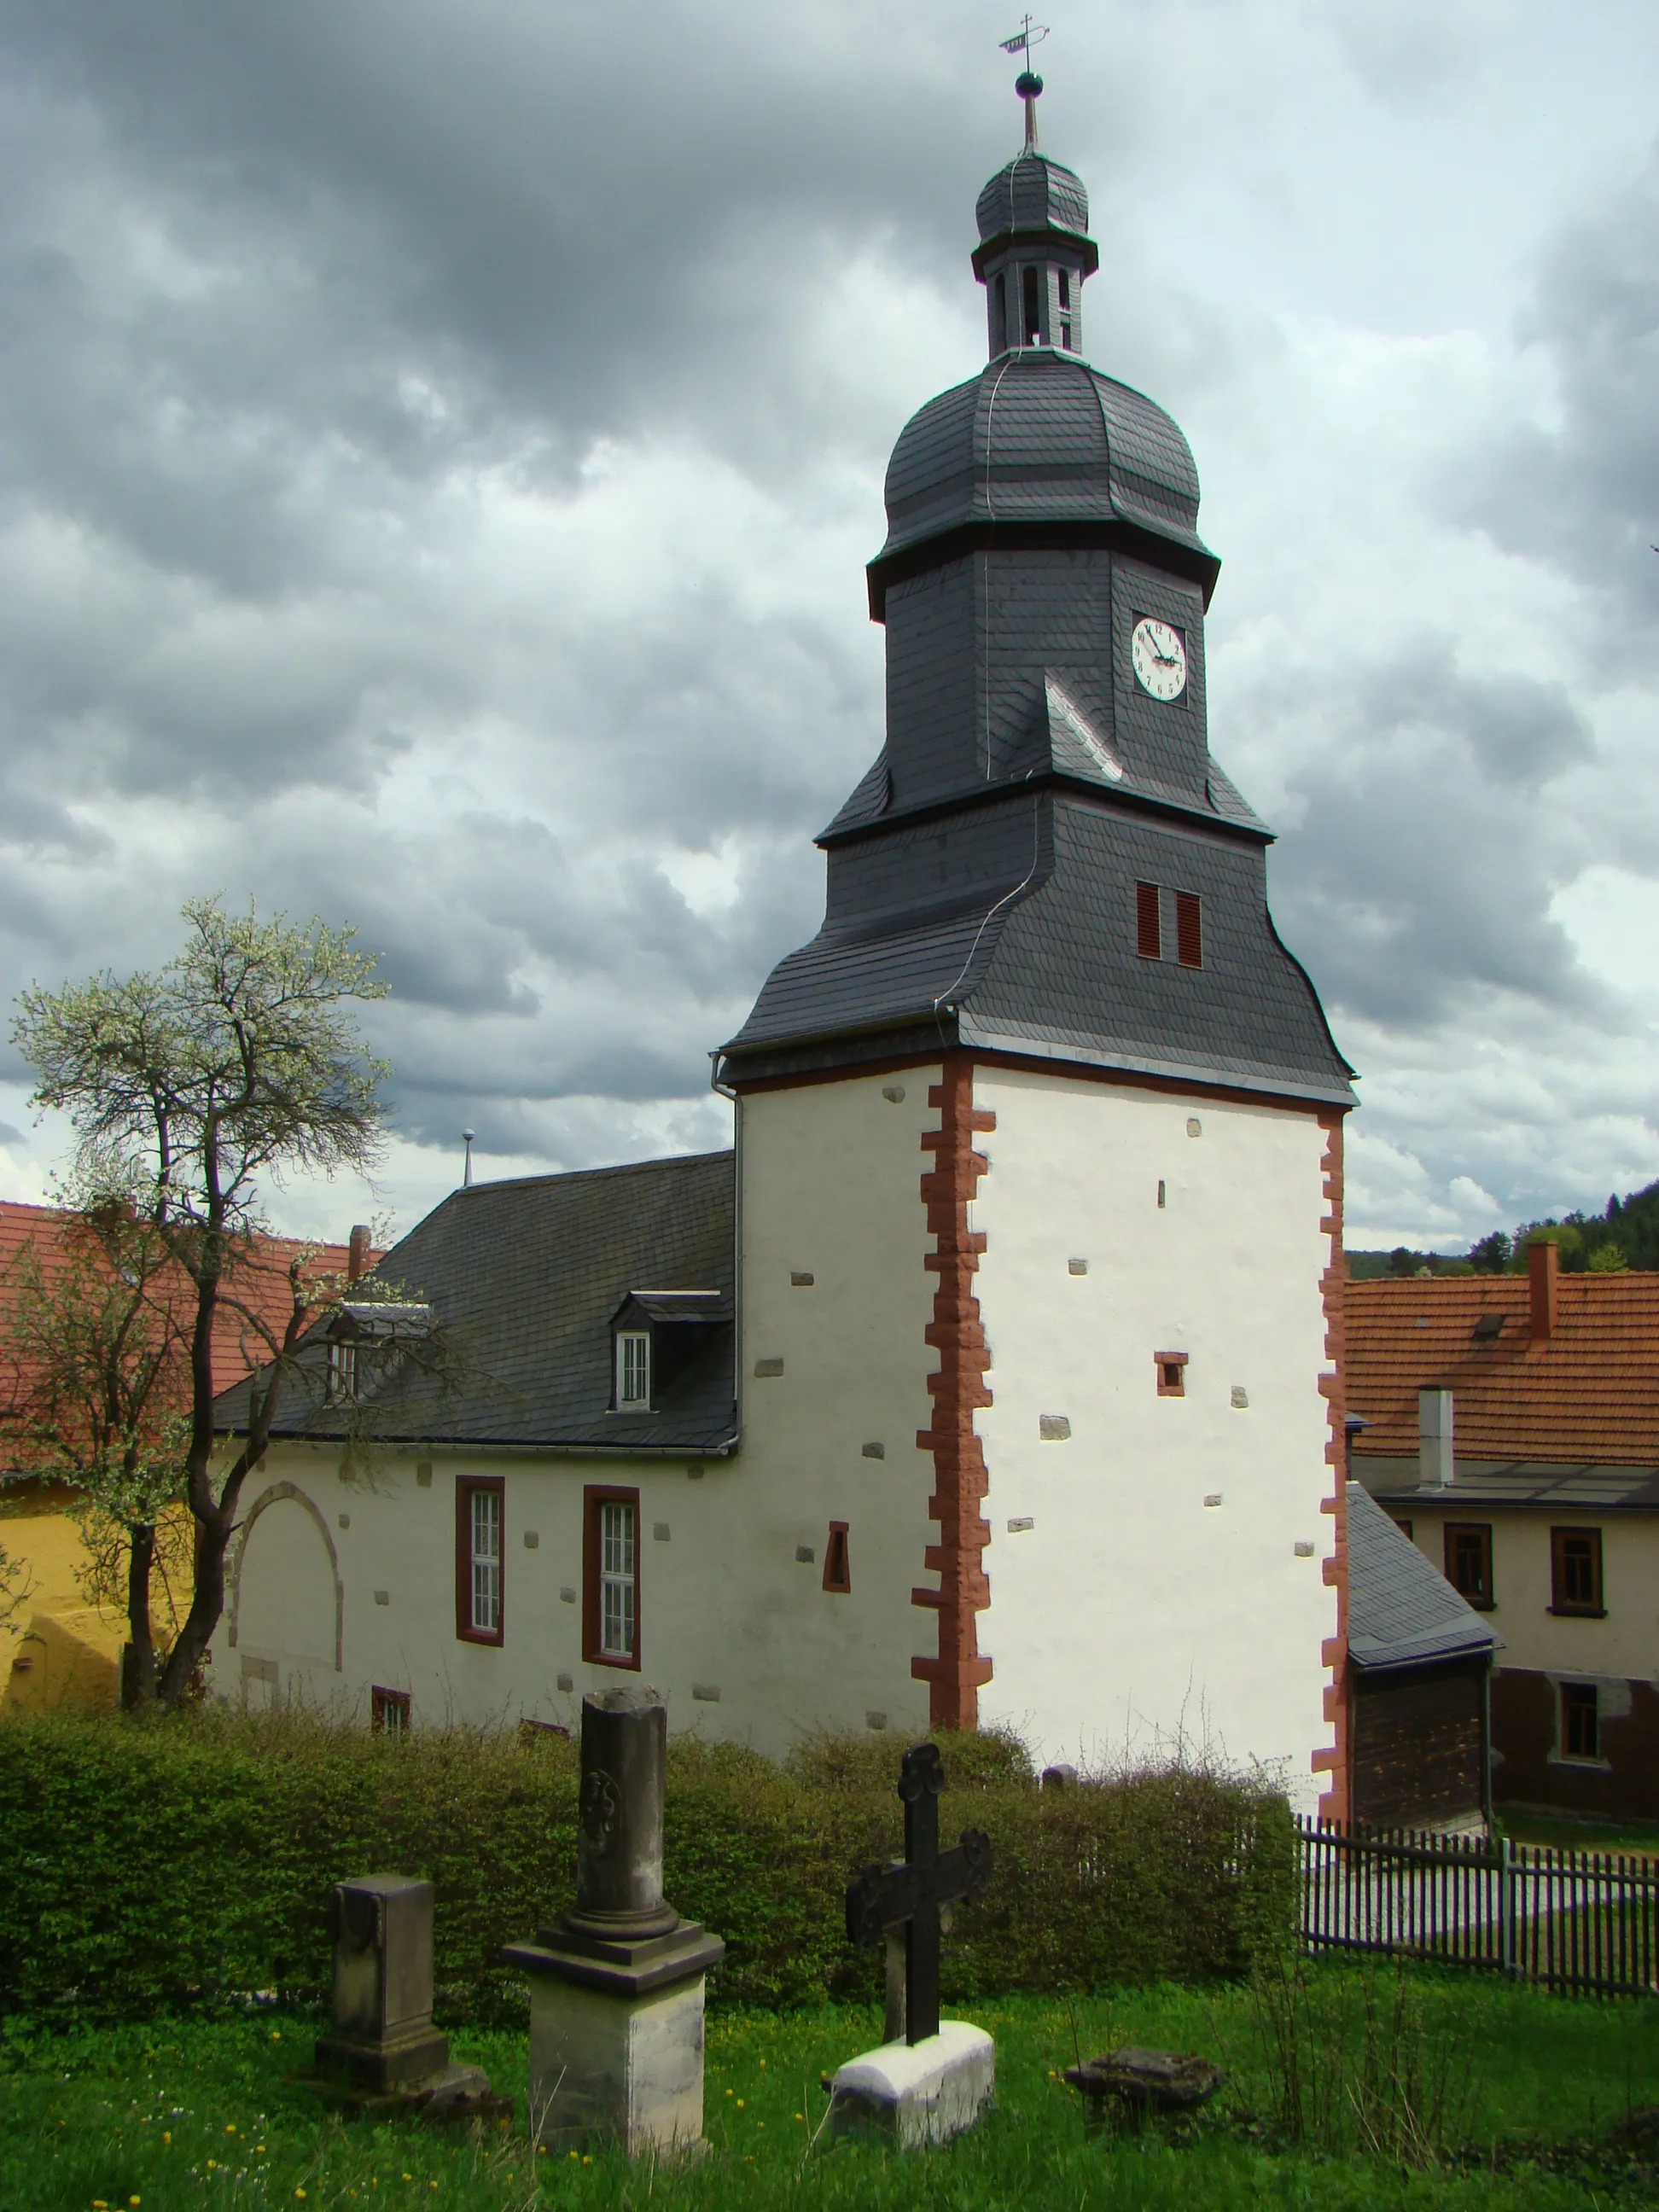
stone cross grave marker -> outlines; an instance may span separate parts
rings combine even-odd
[[[868,1865],[854,1876],[847,1893],[847,1933],[854,1945],[874,1945],[891,1929],[903,1928],[905,1956],[905,2040],[912,2047],[939,2033],[940,1944],[943,1908],[981,1889],[992,1870],[989,1838],[979,1829],[964,1830],[957,1846],[941,1852],[939,1846],[939,1799],[944,1779],[941,1755],[934,1744],[926,1743],[904,1752],[897,1791],[905,1808],[905,1857],[902,1863]]]
[[[945,1776],[939,1748],[930,1742],[911,1747],[902,1756],[898,1792],[905,1808],[905,1858],[901,1863],[868,1865],[854,1876],[847,1893],[847,1932],[854,1944],[876,1945],[902,1928],[904,1945],[904,2042],[895,2039],[842,2065],[831,2081],[833,2133],[873,2129],[907,2148],[942,2142],[973,2124],[994,2094],[994,2046],[989,2035],[968,2023],[939,2021],[939,1948],[943,1917],[952,1903],[976,1893],[991,1875],[991,1845],[983,1832],[969,1828],[948,1850],[939,1848],[939,1800]],[[890,2034],[896,2012],[890,1989]]]

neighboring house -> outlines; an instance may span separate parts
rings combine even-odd
[[[1529,1274],[1369,1281],[1347,1286],[1348,1406],[1369,1425],[1353,1432],[1352,1472],[1463,1597],[1493,1622],[1504,1647],[1492,1680],[1493,1793],[1499,1802],[1602,1816],[1659,1818],[1659,1273],[1561,1274],[1553,1243],[1529,1247]]]
[[[1497,1637],[1491,1624],[1468,1605],[1358,1483],[1348,1484],[1348,1648],[1351,1693],[1352,1819],[1375,1828],[1426,1828],[1480,1824],[1489,1819],[1489,1676]]]
[[[380,1717],[574,1716],[580,1692],[637,1670],[667,1694],[675,1722],[775,1749],[822,1723],[902,1731],[1007,1720],[1061,1758],[1207,1737],[1231,1758],[1272,1762],[1299,1804],[1348,1809],[1340,1336],[1342,1122],[1353,1093],[1310,981],[1276,934],[1266,900],[1267,830],[1208,750],[1204,616],[1219,565],[1197,533],[1198,479],[1186,438],[1162,409],[1083,361],[1080,289],[1097,263],[1079,179],[1028,146],[981,193],[974,270],[987,288],[990,360],[905,428],[888,470],[888,541],[867,571],[872,615],[887,629],[886,743],[827,831],[827,916],[815,940],[780,963],[715,1068],[736,1109],[736,1152],[458,1190],[389,1255],[385,1267],[471,1356],[474,1381],[447,1403],[382,1356],[370,1307],[314,1347],[316,1396],[252,1484],[213,1679],[255,1698],[298,1693]],[[349,1391],[380,1437],[374,1480],[341,1480]]]
[[[0,1631],[0,1711],[63,1705],[112,1705],[118,1697],[121,1650],[127,1637],[125,1614],[88,1603],[81,1583],[87,1558],[70,1488],[19,1470],[8,1449],[4,1413],[27,1392],[31,1378],[3,1346],[4,1324],[25,1249],[30,1247],[46,1279],[58,1268],[69,1215],[58,1209],[0,1200],[0,1537],[21,1601]],[[374,1261],[367,1230],[355,1230],[350,1245],[305,1246],[294,1240],[262,1240],[255,1265],[238,1273],[237,1295],[278,1332],[289,1312],[288,1267],[302,1250],[319,1273],[358,1271]],[[225,1388],[247,1371],[255,1344],[240,1317],[227,1308],[219,1316],[214,1343],[215,1383]]]

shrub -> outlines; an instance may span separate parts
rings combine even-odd
[[[453,2023],[521,2021],[524,1997],[499,1955],[569,1903],[574,1862],[577,1750],[564,1738],[462,1729],[417,1733],[400,1741],[299,1716],[234,1718],[204,1714],[161,1722],[52,1714],[9,1721],[0,1736],[0,2003],[33,2014],[112,2019],[271,1990],[290,2003],[320,2000],[329,1984],[325,1897],[331,1881],[373,1869],[422,1875],[435,1883],[439,2016]],[[1282,1948],[1295,1911],[1292,1832],[1283,1801],[1252,1784],[1198,1771],[1142,1771],[1041,1792],[1017,1740],[992,1734],[940,1739],[947,1779],[941,1833],[982,1826],[993,1838],[994,1875],[983,1896],[958,1909],[944,1960],[947,1997],[1231,1975]],[[781,2007],[878,1992],[879,1954],[850,1950],[843,1933],[844,1887],[859,1865],[902,1848],[895,1744],[828,1735],[811,1739],[782,1767],[744,1748],[681,1737],[670,1747],[665,1880],[670,1899],[727,1941],[710,2000]]]

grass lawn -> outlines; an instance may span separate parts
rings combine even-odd
[[[1635,1822],[1615,1823],[1529,1814],[1500,1808],[1499,1815],[1504,1831],[1514,1843],[1569,1850],[1659,1859],[1659,1824]]]
[[[1566,2000],[1479,1978],[1422,1972],[1408,1985],[1423,2045],[1443,2054],[1457,2081],[1466,2154],[1425,2172],[1271,2145],[1271,2098],[1249,1991],[1162,1989],[1064,2002],[1024,1997],[957,2008],[998,2038],[999,2107],[978,2129],[939,2153],[902,2156],[814,2134],[827,2105],[818,2076],[879,2037],[874,2015],[849,2008],[792,2015],[720,2013],[709,2018],[706,2111],[711,2155],[690,2170],[653,2172],[605,2153],[587,2160],[531,2153],[521,2134],[336,2123],[283,2077],[308,2061],[314,2022],[266,2016],[46,2035],[8,2025],[0,2050],[0,2212],[167,2212],[191,2208],[521,2212],[540,2206],[642,2208],[866,2207],[900,2212],[1027,2212],[1027,2208],[1299,2208],[1585,2207],[1659,2200],[1644,2170],[1594,2149],[1610,2122],[1659,2100],[1659,2004]],[[1074,2053],[1128,2040],[1201,2051],[1230,2069],[1232,2085],[1183,2142],[1158,2134],[1085,2142],[1078,2101],[1058,2076]],[[483,2063],[524,2110],[526,2045],[521,2035],[457,2034],[455,2054]],[[1360,1970],[1330,1966],[1312,1973],[1314,1999],[1331,2019],[1364,1993]]]

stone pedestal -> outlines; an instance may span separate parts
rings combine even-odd
[[[342,2107],[380,2113],[510,2113],[511,2100],[494,2096],[482,2070],[451,2063],[447,2037],[433,2027],[433,1889],[430,1882],[393,1875],[371,1875],[334,1886],[329,1896],[333,1949],[332,2032],[315,2042],[313,2076],[303,2085]]]
[[[831,2134],[837,2137],[852,2133],[876,2133],[902,2149],[939,2144],[971,2126],[993,2101],[994,2092],[994,2045],[991,2035],[969,2023],[942,2021],[937,2033],[915,2044],[890,2043],[845,2063],[831,2079]]]
[[[654,1691],[621,1688],[584,1698],[576,1905],[529,1943],[507,1948],[503,1956],[532,1981],[529,2129],[533,2139],[563,2149],[617,2142],[632,2155],[693,2155],[702,2147],[705,1974],[724,1955],[722,1941],[681,1918],[661,1893],[666,1716]]]

